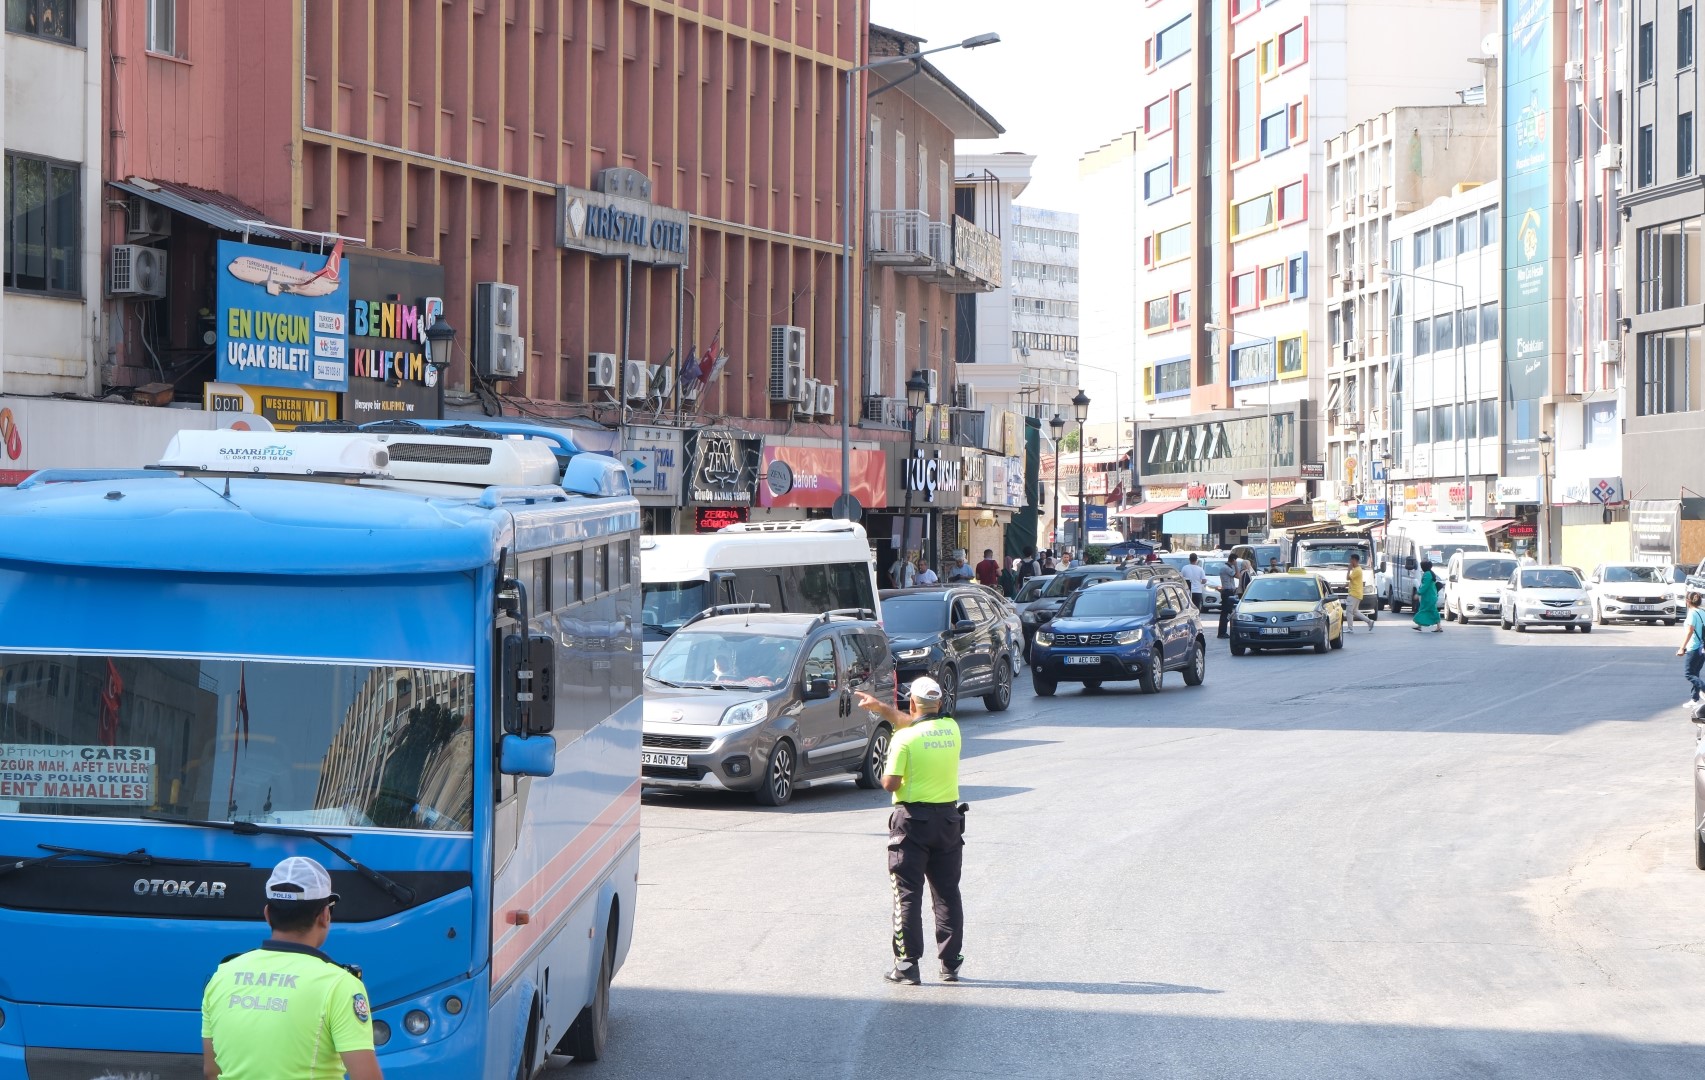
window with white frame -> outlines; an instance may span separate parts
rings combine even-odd
[[[147,0],[147,51],[170,56],[178,56],[178,0]]]

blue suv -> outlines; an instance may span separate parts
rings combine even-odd
[[[1180,670],[1187,685],[1199,686],[1205,679],[1206,648],[1197,613],[1182,585],[1173,580],[1157,578],[1137,581],[1113,581],[1095,585],[1073,594],[1050,623],[1035,633],[1031,661],[1033,688],[1040,697],[1054,696],[1060,682],[1079,682],[1092,692],[1105,682],[1136,680],[1146,694],[1160,691],[1167,670]]]

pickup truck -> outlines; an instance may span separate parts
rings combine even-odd
[[[1305,537],[1295,540],[1293,559],[1297,567],[1316,574],[1326,581],[1333,594],[1341,599],[1346,598],[1349,556],[1353,553],[1359,557],[1363,571],[1364,593],[1361,608],[1368,611],[1375,610],[1375,592],[1373,588],[1372,546],[1370,541],[1359,537],[1333,536]]]

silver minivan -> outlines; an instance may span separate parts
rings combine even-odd
[[[885,722],[855,704],[855,693],[865,690],[884,702],[895,700],[896,684],[888,639],[868,608],[815,615],[753,611],[691,619],[664,641],[645,671],[641,780],[650,789],[749,791],[762,805],[783,806],[800,786],[851,778],[862,788],[878,788],[891,731]]]

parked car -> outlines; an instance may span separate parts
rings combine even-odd
[[[1674,597],[1668,567],[1630,562],[1612,562],[1598,565],[1587,579],[1587,588],[1592,600],[1593,614],[1599,625],[1606,625],[1615,620],[1650,622],[1664,621],[1673,626],[1682,620],[1682,606]]]
[[[1021,613],[1026,609],[1028,605],[1040,597],[1047,584],[1052,581],[1055,575],[1051,574],[1033,576],[1026,580],[1019,588],[1013,601]]]
[[[1439,607],[1446,620],[1459,620],[1466,623],[1479,619],[1496,619],[1500,616],[1502,585],[1519,567],[1519,560],[1512,554],[1468,550],[1455,552],[1451,555],[1442,577]]]
[[[1180,670],[1187,685],[1199,686],[1205,678],[1206,646],[1197,614],[1182,583],[1161,576],[1143,579],[1103,582],[1085,588],[1071,595],[1051,622],[1037,631],[1031,658],[1032,684],[1038,696],[1053,696],[1060,682],[1080,682],[1088,690],[1098,690],[1104,682],[1136,680],[1146,694],[1160,691],[1167,670]]]
[[[877,788],[891,733],[886,724],[853,703],[858,690],[888,701],[895,695],[895,676],[887,638],[870,609],[813,615],[756,611],[698,619],[684,624],[663,643],[646,669],[641,765],[642,783],[652,788],[748,791],[763,805],[787,804],[798,787],[829,779],[853,778],[860,787]]]
[[[1000,611],[1008,633],[1008,656],[1015,675],[1024,668],[1022,622],[1017,605],[997,589],[977,584],[976,587],[982,590],[981,596],[985,602],[994,604]]]
[[[1510,575],[1501,592],[1500,622],[1503,628],[1524,631],[1533,626],[1557,626],[1566,630],[1576,628],[1584,633],[1592,631],[1592,601],[1577,571],[1569,566],[1551,565],[1521,567]]]
[[[1024,639],[1025,657],[1028,662],[1036,629],[1050,621],[1071,594],[1086,586],[1112,580],[1123,580],[1125,571],[1120,567],[1109,565],[1094,565],[1058,572],[1044,590],[1041,597],[1031,603],[1021,614],[1021,622]]]
[[[903,707],[908,704],[910,683],[925,674],[939,682],[943,692],[942,712],[951,714],[962,696],[982,695],[985,707],[994,712],[1006,711],[1010,703],[1014,670],[1012,659],[1013,645],[1005,612],[998,598],[990,598],[987,589],[978,585],[952,585],[882,591],[884,621],[898,682],[896,701]]]
[[[1312,573],[1290,572],[1279,574],[1256,575],[1239,601],[1231,625],[1230,652],[1234,656],[1270,648],[1294,648],[1311,646],[1319,653],[1343,647],[1343,608],[1324,579]]]
[[[1685,598],[1690,589],[1688,582],[1689,575],[1693,572],[1693,567],[1685,564],[1676,563],[1664,566],[1665,580],[1670,583],[1670,595],[1679,609],[1685,609]]]

